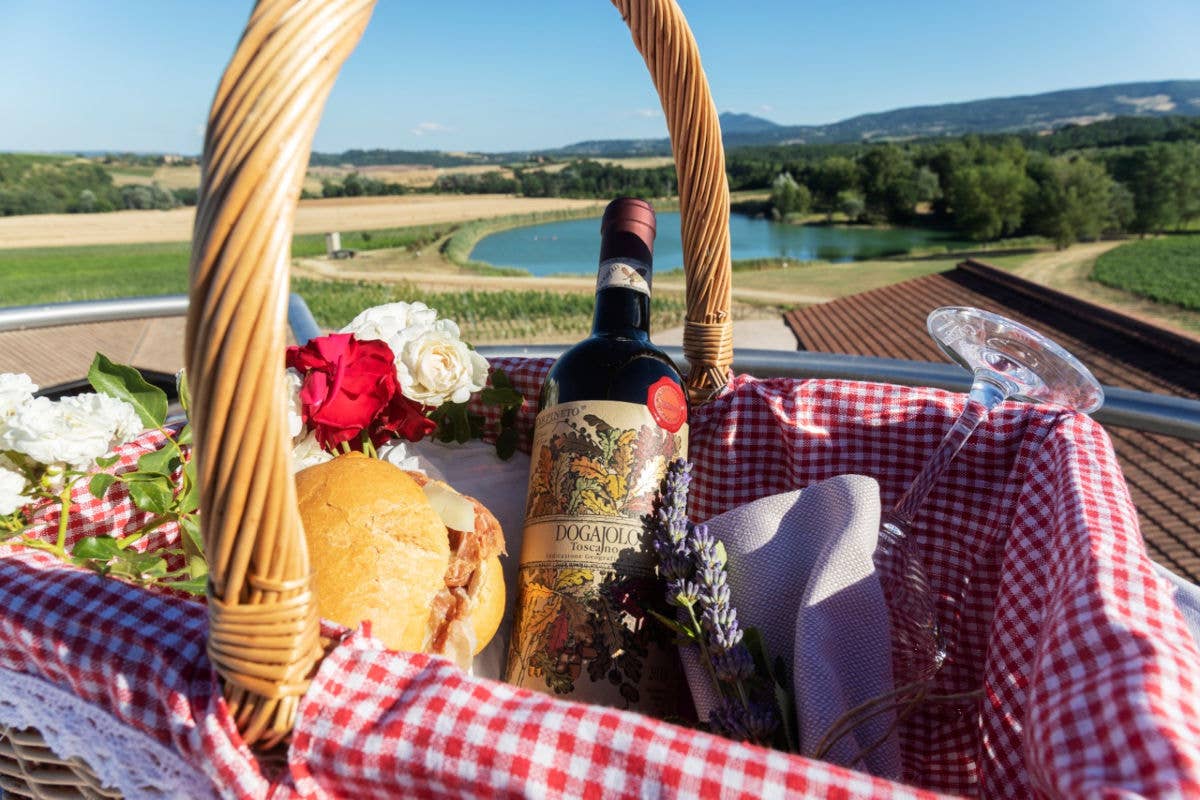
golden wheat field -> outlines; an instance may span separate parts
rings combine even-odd
[[[318,166],[309,168],[304,185],[307,190],[319,192],[321,187],[321,180],[325,178],[341,180],[347,175],[353,172],[372,179],[391,183],[395,183],[411,188],[430,188],[442,175],[478,175],[497,171],[507,178],[511,178],[513,173],[509,168],[493,165],[470,165],[442,168],[423,165],[380,165],[356,167],[342,167]]]
[[[514,197],[510,195],[436,195],[423,194],[385,197],[332,198],[300,201],[296,218],[295,233],[317,233],[458,222],[512,215],[594,207],[599,211],[603,207],[600,201],[583,199]],[[90,214],[55,214],[0,217],[0,249],[125,243],[186,241],[191,239],[194,208],[179,208],[170,211],[138,210]]]

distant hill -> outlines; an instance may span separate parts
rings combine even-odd
[[[723,113],[720,117],[725,147],[802,143],[832,143],[890,140],[982,133],[994,133],[1051,130],[1070,124],[1085,124],[1117,117],[1141,116],[1200,116],[1200,80],[1165,81],[1119,84],[1038,94],[905,108],[861,115],[827,125],[782,125],[748,114]],[[606,140],[579,142],[545,154],[555,156],[667,155],[670,150],[668,139],[649,140]]]
[[[906,108],[861,115],[827,125],[784,125],[752,114],[724,112],[719,117],[726,148],[786,144],[824,144],[894,140],[981,133],[1048,131],[1068,125],[1083,125],[1119,117],[1200,116],[1200,80],[1174,80],[1110,85],[1037,94]],[[437,151],[352,150],[341,153],[312,153],[311,166],[366,166],[388,164],[419,164],[437,167],[451,167],[475,164],[505,164],[540,156],[556,158],[655,156],[671,154],[669,140],[664,139],[621,139],[584,141],[549,150],[495,153],[449,153]]]

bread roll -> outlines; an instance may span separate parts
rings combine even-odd
[[[353,452],[295,473],[298,502],[314,572],[314,587],[321,616],[351,628],[370,619],[372,633],[392,649],[447,655],[465,668],[496,632],[504,606],[503,576],[497,554],[503,551],[503,534],[494,517],[479,503],[468,497],[475,510],[475,530],[467,531],[448,530],[421,487],[429,480],[419,473],[408,473],[386,462]]]

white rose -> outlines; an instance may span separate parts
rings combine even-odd
[[[292,469],[294,473],[306,468],[329,461],[334,457],[322,448],[316,438],[315,433],[310,433],[292,448]]]
[[[287,413],[289,434],[294,441],[303,433],[304,429],[301,400],[299,395],[303,380],[301,374],[293,368],[287,368],[285,375],[285,391],[287,395]]]
[[[64,398],[59,402],[64,402],[73,413],[90,415],[97,423],[111,428],[112,434],[110,449],[128,443],[142,434],[146,428],[134,407],[127,402],[102,394],[90,393]]]
[[[418,335],[406,342],[398,354],[398,376],[403,393],[409,398],[430,406],[439,406],[446,402],[466,402],[472,393],[481,389],[486,381],[488,370],[487,360],[471,349],[459,338],[457,325],[449,320],[441,320],[421,330]]]
[[[12,514],[19,509],[30,502],[32,498],[26,495],[27,487],[25,477],[21,474],[4,466],[0,466],[0,517]]]
[[[31,380],[28,375],[21,373],[0,373],[0,426],[20,407],[29,402],[38,388]]]
[[[47,466],[64,464],[82,471],[92,468],[96,459],[108,453],[116,446],[135,438],[142,429],[141,421],[130,404],[104,395],[83,394],[52,401],[46,398],[35,398],[21,407],[9,418],[6,428],[0,435],[0,449],[23,453],[39,463]]]
[[[396,354],[403,345],[406,332],[433,324],[437,318],[437,312],[420,302],[411,303],[397,302],[369,308],[361,312],[339,332],[353,334],[358,340],[381,340],[388,344]]]
[[[426,472],[421,468],[419,458],[414,454],[409,453],[406,441],[402,439],[393,439],[377,448],[377,454],[380,459],[392,464],[401,469],[409,471]]]

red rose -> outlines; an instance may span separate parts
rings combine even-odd
[[[419,441],[435,431],[436,423],[424,414],[424,406],[397,391],[388,406],[384,409],[372,434],[372,443],[379,445],[392,438],[399,437],[414,442]]]
[[[286,355],[286,365],[300,372],[302,379],[300,394],[303,421],[312,429],[323,448],[331,451],[343,442],[355,443],[400,394],[394,363],[394,356],[387,343],[377,340],[358,340],[351,334],[331,334],[313,339],[302,347],[288,347]]]

